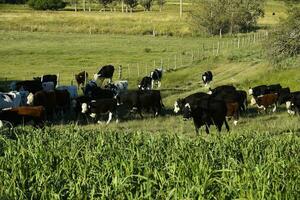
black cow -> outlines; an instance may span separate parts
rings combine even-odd
[[[54,88],[56,88],[58,80],[58,79],[57,75],[44,75],[41,77],[41,81],[42,83],[49,82],[53,82],[54,84]]]
[[[153,84],[152,79],[152,78],[148,76],[147,76],[143,77],[143,78],[138,86],[139,89],[142,90],[151,90],[153,87],[152,82]]]
[[[201,92],[197,92],[199,93],[195,93],[188,96],[182,99],[178,98],[176,102],[175,100],[174,107],[174,112],[176,113],[181,112],[186,104],[188,103],[193,105],[194,104],[199,100],[203,98],[209,98],[210,96],[211,95]]]
[[[225,92],[223,93],[229,92],[236,91],[236,88],[234,86],[230,85],[221,85],[223,86],[219,86],[213,89],[209,88],[209,94],[219,93],[222,92],[222,93]]]
[[[213,79],[213,75],[211,71],[206,71],[206,73],[205,71],[203,75],[202,73],[202,80],[206,87]]]
[[[239,107],[240,111],[244,111],[245,112],[248,106],[247,97],[247,92],[243,90],[237,90],[236,93],[237,91],[238,99]]]
[[[255,97],[261,96],[267,94],[268,94],[268,86],[266,85],[261,85],[251,88],[250,86],[249,91],[249,95],[253,95]]]
[[[107,99],[102,99],[92,100],[91,102],[82,104],[82,113],[87,114],[88,114],[93,118],[97,119],[98,115],[100,114],[104,114],[108,113],[109,115],[108,119],[106,123],[107,124],[109,124],[113,116],[114,113],[116,117],[116,121],[118,124],[118,118],[117,109],[118,105],[117,104],[117,100],[114,98],[108,98],[110,99],[105,98]],[[97,122],[100,123],[100,121]]]
[[[288,101],[290,97],[290,88],[286,87],[288,88],[283,88],[279,90],[278,95],[278,99],[277,103],[280,105],[281,105],[285,103],[287,102],[285,101]]]
[[[104,79],[107,78],[109,79],[109,82],[112,82],[112,78],[114,73],[114,69],[115,70],[113,65],[106,65],[102,67],[97,74],[97,77],[100,78]]]
[[[73,100],[72,103],[72,108],[74,109],[75,115],[76,120],[79,120],[79,118],[81,115],[82,107],[81,107],[83,103],[88,103],[92,101],[92,99],[90,97],[86,96],[79,96]]]
[[[275,94],[273,93],[277,93],[278,94],[280,90],[281,88],[282,90],[282,86],[279,84],[276,84],[272,85],[268,85],[268,91],[269,95],[271,93]]]
[[[229,127],[227,122],[226,120],[227,108],[225,102],[221,100],[217,100],[213,98],[206,99],[206,98],[198,101],[196,104],[192,105],[188,103],[185,106],[183,110],[183,117],[186,119],[193,118],[196,134],[200,133],[199,132],[199,128],[204,125],[205,125],[207,135],[209,132],[209,128],[211,125],[215,125],[220,133],[222,126],[224,122],[227,130],[228,131],[229,131]]]
[[[84,90],[84,95],[90,97],[92,99],[99,99],[108,98],[112,98],[116,95],[114,91],[107,89],[103,89],[97,86],[96,82],[94,81],[90,81],[86,86]]]
[[[12,83],[11,86],[11,90],[22,91],[27,91],[31,93],[35,93],[39,91],[43,90],[42,85],[43,84],[39,81],[35,80],[24,80],[26,81],[21,81]]]
[[[143,110],[147,110],[148,112],[151,108],[154,113],[156,117],[161,111],[164,106],[162,102],[160,91],[156,90],[147,91],[131,90],[130,90],[118,95],[117,100],[118,98],[118,103],[121,104],[125,105],[125,107],[131,110],[132,110],[136,109],[139,114],[141,118],[143,118],[142,111]]]
[[[153,89],[153,87],[156,82],[159,89],[161,85],[161,81],[163,73],[163,69],[159,68],[160,69],[156,69],[150,73],[150,77],[152,78],[152,84],[151,82],[152,87]]]

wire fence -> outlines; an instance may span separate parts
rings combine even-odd
[[[114,63],[115,69],[114,79],[120,80],[125,79],[129,80],[133,78],[137,79],[141,79],[145,76],[149,76],[151,71],[157,68],[162,68],[166,73],[180,69],[192,66],[196,62],[200,61],[206,58],[219,56],[232,53],[232,50],[247,48],[253,45],[258,44],[268,38],[268,31],[262,32],[247,34],[230,38],[226,38],[218,40],[213,40],[208,42],[204,42],[199,43],[198,48],[186,50],[182,50],[179,52],[172,53],[168,56],[155,59],[149,62],[123,63]],[[93,79],[93,73],[96,73],[100,69],[95,68],[91,69],[92,68],[76,68],[76,71],[72,71],[72,72],[64,70],[56,72],[58,79],[58,83],[62,85],[72,85],[76,84],[75,77],[75,73],[82,71],[88,71],[89,75],[89,79]],[[12,78],[14,72],[7,72],[6,74],[2,74],[0,80],[0,87],[7,84]],[[28,73],[24,72],[22,79],[25,80],[31,80],[35,76],[40,76],[43,74],[37,74],[29,72]]]

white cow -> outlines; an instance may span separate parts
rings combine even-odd
[[[11,91],[13,92],[4,93],[0,93],[0,110],[14,108],[19,107],[21,104],[22,98],[20,93],[15,91]]]

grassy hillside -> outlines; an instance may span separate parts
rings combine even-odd
[[[96,33],[132,34],[149,35],[153,34],[153,30],[158,35],[175,35],[179,36],[192,35],[192,30],[188,22],[188,12],[190,11],[192,4],[188,0],[184,5],[184,16],[180,20],[179,13],[179,6],[177,1],[168,1],[164,8],[163,12],[159,12],[157,6],[154,6],[154,10],[150,12],[143,12],[139,7],[135,13],[121,13],[119,7],[117,12],[99,12],[100,9],[98,4],[92,6],[92,12],[85,12],[79,11],[75,13],[69,7],[64,11],[53,12],[51,11],[34,11],[26,6],[18,6],[4,5],[0,4],[0,30],[19,30],[37,32],[54,32],[95,34]],[[265,9],[266,10],[265,17],[259,20],[259,25],[266,27],[278,23],[279,19],[286,16],[286,8],[282,1],[274,1],[268,0]]]

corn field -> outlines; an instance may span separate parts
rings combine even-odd
[[[134,132],[120,132],[92,130],[70,125],[63,128],[51,127],[40,129],[21,127],[12,132],[2,131],[0,137],[0,199],[238,199],[298,199],[300,195],[300,139],[297,133],[278,134],[267,132],[263,133],[246,131],[240,134],[228,133],[207,135],[195,138],[166,132],[158,134],[138,131]]]

